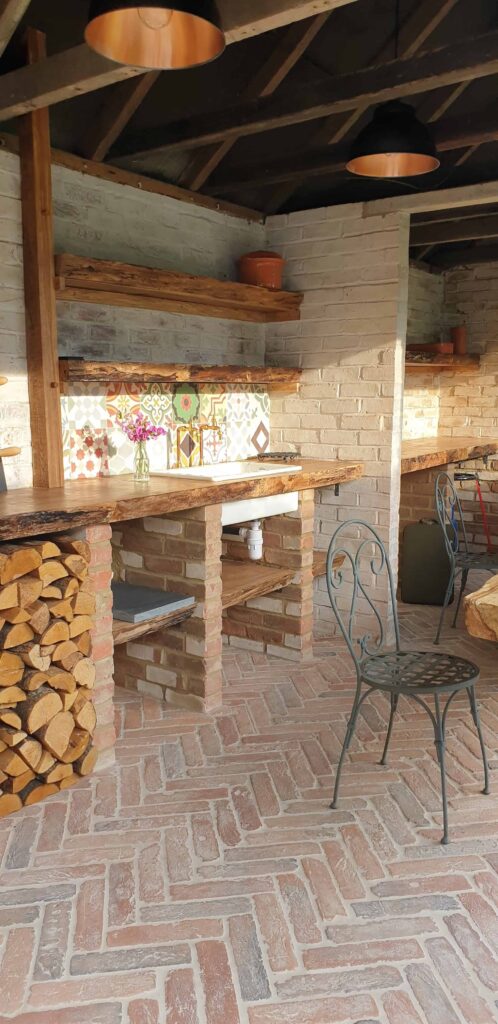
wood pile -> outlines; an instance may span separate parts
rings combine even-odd
[[[69,786],[93,769],[98,755],[91,745],[97,719],[92,694],[95,683],[95,667],[89,656],[91,648],[90,632],[95,614],[95,598],[89,576],[90,551],[87,542],[58,534],[56,539],[25,540],[21,543],[0,545],[0,817],[41,800]]]

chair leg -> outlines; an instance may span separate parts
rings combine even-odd
[[[434,725],[435,737],[435,743],[440,770],[441,778],[441,787],[443,810],[443,835],[441,841],[443,845],[449,844],[448,825],[448,815],[446,785],[445,766],[445,732],[443,720],[440,707],[439,696],[435,693],[435,721]]]
[[[395,694],[391,694],[391,709],[387,733],[382,757],[380,761],[380,765],[385,765],[387,762],[387,755],[393,727],[394,718],[397,708],[399,699],[399,695]]]
[[[443,608],[442,606],[435,642],[434,640],[435,645],[439,645],[440,636],[443,624],[444,616],[450,600],[455,578],[455,572],[453,568],[450,573],[450,577],[444,599]]]
[[[353,737],[360,704],[361,682],[359,682],[357,687],[351,714],[348,723],[345,737],[340,757],[337,768],[333,798],[329,808],[335,809],[337,805],[340,781],[344,759],[348,750]]]
[[[455,613],[452,625],[455,629],[460,608],[463,595],[466,585],[468,577],[469,570],[462,570],[462,574],[460,587],[459,592]]]
[[[489,780],[489,772],[486,751],[481,728],[479,712],[475,693],[474,684],[467,689],[472,716],[477,732],[480,744],[482,756],[484,772],[484,788],[482,792],[487,795],[490,793]]]

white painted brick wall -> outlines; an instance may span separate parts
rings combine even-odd
[[[262,225],[236,218],[94,178],[59,167],[53,168],[55,246],[56,250],[202,274],[223,279],[235,278],[236,259],[242,252],[263,247],[266,232]],[[140,310],[129,310],[86,304],[58,303],[59,353],[96,359],[227,363],[248,365],[264,363],[264,326]],[[23,448],[21,457],[5,461],[8,487],[29,486],[32,480],[29,411],[26,373],[19,162],[17,157],[2,151],[0,159],[0,373],[10,379],[0,394],[0,445],[17,444]]]
[[[4,466],[8,487],[28,486],[32,483],[31,462],[31,442],[25,347],[25,322],[24,299],[19,161],[16,156],[2,152],[0,156],[0,374],[8,378],[8,384],[0,388],[0,447],[15,445],[22,447],[22,453],[18,457],[5,459]]]
[[[273,444],[295,445],[304,457],[360,459],[365,463],[365,478],[341,488],[339,498],[330,489],[320,492],[317,508],[317,546],[325,549],[338,522],[356,516],[378,528],[396,567],[398,540],[399,471],[404,351],[407,315],[408,251],[408,218],[397,215],[364,219],[359,204],[272,217],[268,223],[268,246],[279,250],[287,260],[286,287],[305,291],[300,323],[271,325],[267,330],[267,359],[275,365],[301,365],[305,371],[299,397],[283,397],[272,404]],[[332,620],[325,584],[321,579],[315,597],[318,631],[330,632]]]

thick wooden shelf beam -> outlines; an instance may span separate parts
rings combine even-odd
[[[223,609],[238,605],[250,599],[270,593],[285,586],[291,582],[295,575],[295,570],[265,565],[259,562],[226,559],[222,561],[222,605]]]
[[[104,260],[91,260],[74,255],[62,254],[55,257],[55,274],[57,298],[64,301],[88,302],[132,308],[145,308],[187,314],[262,323],[294,321],[299,319],[303,294],[270,289],[171,271],[167,271]]]
[[[425,361],[407,360],[405,364],[405,370],[408,375],[424,373],[429,373],[438,374],[442,372],[448,372],[456,374],[463,374],[475,372],[479,371],[480,361],[479,356],[456,356],[450,355],[444,356],[436,355],[433,359]]]
[[[60,380],[64,384],[104,381],[114,381],[143,384],[156,383],[170,384],[183,383],[204,384],[208,383],[229,384],[250,384],[266,386],[270,390],[296,391],[303,371],[297,368],[258,367],[202,365],[89,362],[82,359],[59,359]]]
[[[139,623],[132,623],[114,619],[112,628],[114,644],[115,647],[154,632],[177,625],[192,616],[197,603],[195,601],[190,607],[181,609],[158,616]]]
[[[33,479],[36,487],[60,487],[64,480],[63,463],[61,413],[58,397],[58,366],[56,304],[52,273],[53,235],[50,131],[48,110],[40,109],[26,115],[19,120],[24,277],[26,316],[26,345],[33,459]],[[30,29],[28,34],[27,53],[30,66],[42,62],[46,53],[44,34]]]
[[[498,450],[498,434],[497,439],[487,438],[457,437],[453,438],[443,436],[403,441],[402,446],[401,473],[405,474],[470,459],[477,459],[496,454]]]

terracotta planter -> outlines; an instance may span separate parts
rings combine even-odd
[[[454,351],[456,355],[465,355],[467,352],[467,328],[463,325],[462,325],[451,328],[451,335],[454,345]]]
[[[273,252],[257,251],[243,255],[238,262],[239,282],[246,284],[260,286],[272,289],[280,289],[282,285],[284,259],[278,254]]]

